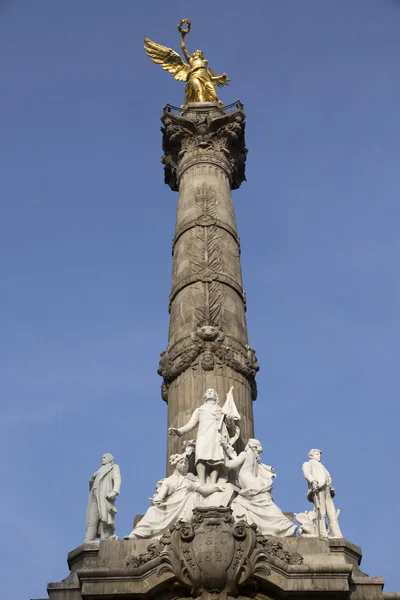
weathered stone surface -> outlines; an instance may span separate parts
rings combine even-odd
[[[253,528],[243,521],[235,523],[230,508],[202,508],[194,509],[192,523],[178,523],[172,531],[169,540],[165,540],[167,549],[161,555],[161,566],[159,573],[171,573],[176,577],[180,585],[194,597],[201,595],[205,597],[213,593],[219,594],[223,592],[229,595],[237,596],[241,588],[256,574],[271,574],[267,564],[267,553],[262,546],[258,546],[256,534]]]
[[[200,597],[204,600],[223,600],[229,597],[261,599],[289,598],[305,600],[309,597],[354,600],[398,600],[397,596],[382,594],[383,578],[369,577],[360,570],[361,550],[345,539],[291,538],[278,538],[258,536],[256,530],[244,522],[234,522],[229,508],[196,508],[192,523],[179,523],[160,542],[108,540],[90,544],[83,544],[69,554],[68,561],[71,571],[69,577],[62,582],[49,584],[48,591],[51,600],[63,600],[135,598],[179,598]]]
[[[194,408],[201,404],[204,389],[215,388],[220,396],[224,398],[231,384],[235,386],[235,399],[241,417],[242,448],[249,437],[253,437],[253,419],[252,402],[257,393],[255,381],[258,365],[254,351],[249,347],[245,314],[246,302],[242,281],[240,261],[240,246],[231,191],[239,187],[245,177],[246,149],[244,139],[244,112],[240,102],[233,112],[225,113],[224,109],[212,103],[200,105],[189,105],[181,115],[173,115],[167,107],[162,118],[165,179],[171,189],[179,191],[175,233],[173,244],[173,267],[172,286],[169,303],[170,319],[168,348],[161,356],[159,374],[163,377],[162,396],[168,403],[168,426],[179,428],[188,420]],[[181,450],[182,440],[169,439],[168,456]]]

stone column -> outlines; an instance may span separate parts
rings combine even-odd
[[[162,396],[168,404],[168,427],[180,427],[188,421],[194,409],[201,405],[204,391],[211,387],[217,390],[222,406],[230,386],[234,385],[234,397],[240,414],[241,444],[254,435],[252,402],[257,396],[255,377],[258,367],[254,351],[249,347],[245,314],[246,300],[243,289],[240,261],[240,246],[231,191],[238,188],[245,179],[245,163],[247,150],[244,142],[245,114],[239,101],[230,112],[214,103],[192,103],[175,115],[171,107],[166,107],[162,118],[165,182],[175,191],[179,192],[175,233],[172,249],[173,259],[172,289],[169,300],[170,324],[167,350],[162,354],[158,372],[163,377]],[[168,455],[181,451],[183,438],[168,439]],[[195,437],[195,430],[186,439]]]

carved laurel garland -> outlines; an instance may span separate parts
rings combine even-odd
[[[203,184],[196,187],[194,193],[194,197],[195,205],[197,213],[196,217],[211,217],[217,219],[220,217],[216,196],[216,193],[213,187],[209,185]]]
[[[205,229],[200,227],[196,227],[189,232],[190,238],[190,269],[192,274],[199,274],[204,268]],[[193,311],[194,327],[200,327],[205,324],[207,317],[207,312],[206,299],[204,291],[204,287],[200,282],[194,286],[189,286],[188,301]],[[199,303],[199,296],[197,292],[201,289],[202,300]]]
[[[224,335],[220,329],[212,326],[205,326],[198,329],[192,334],[191,345],[187,348],[175,359],[170,360],[167,350],[162,354],[158,370],[158,374],[163,377],[162,392],[162,397],[167,403],[168,399],[168,392],[170,384],[190,367],[194,368],[196,359],[201,356],[200,367],[206,371],[213,370],[216,360],[232,369],[243,376],[249,381],[251,388],[253,401],[257,398],[257,388],[255,378],[259,368],[253,349],[249,348],[247,354],[242,356],[242,361],[236,359],[232,350],[228,348],[224,342]]]
[[[206,270],[216,274],[224,272],[223,254],[221,248],[221,235],[220,228],[213,226],[204,227],[198,226],[191,229],[190,233],[190,266],[192,274],[199,275]],[[207,325],[218,327],[222,326],[222,316],[224,301],[221,284],[217,281],[203,283],[203,302],[199,305],[196,290],[189,290],[188,299],[193,311],[195,328]],[[219,218],[219,210],[215,191],[211,185],[201,184],[194,189],[194,205],[197,218],[203,217]]]

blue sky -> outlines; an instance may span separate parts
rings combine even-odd
[[[274,497],[281,509],[299,512],[308,508],[301,466],[310,447],[321,447],[336,488],[344,536],[364,549],[363,569],[369,574],[386,577],[386,592],[400,589],[397,561],[399,477],[399,344],[400,322],[399,230],[400,84],[400,4],[393,0],[255,0],[251,2],[99,0],[0,0],[0,166],[1,219],[0,224],[1,295],[0,365],[2,477],[2,567],[1,596],[14,599],[45,596],[46,583],[67,576],[66,554],[83,540],[88,478],[99,465],[102,452],[113,452],[124,476],[117,525],[119,535],[129,533],[134,515],[144,511],[155,484],[165,471],[166,407],[160,398],[159,357],[167,342],[172,240],[177,196],[162,183],[160,116],[164,104],[181,105],[185,88],[144,56],[143,35],[179,49],[176,25],[183,16],[193,20],[188,49],[202,48],[216,72],[226,71],[233,82],[219,94],[226,104],[241,98],[247,114],[248,181],[233,194],[242,246],[242,267],[247,296],[249,337],[262,367],[258,376],[259,398],[255,404],[256,434],[264,444],[264,460],[277,469]]]

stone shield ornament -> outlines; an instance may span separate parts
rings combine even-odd
[[[201,578],[208,590],[220,590],[225,587],[227,579],[227,573],[234,559],[236,547],[235,540],[232,534],[232,516],[228,513],[222,514],[218,511],[209,511],[197,512],[194,517],[195,527],[195,536],[191,546],[194,559],[201,574]]]
[[[194,508],[192,523],[179,522],[172,530],[161,556],[160,575],[167,572],[174,574],[180,585],[190,589],[191,596],[196,597],[201,595],[204,599],[228,594],[235,597],[239,592],[239,588],[248,583],[251,577],[258,572],[269,574],[266,552],[257,548],[257,539],[255,530],[245,522],[234,523],[231,509],[223,507]]]

